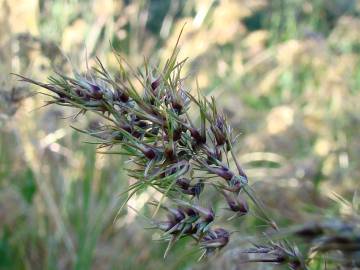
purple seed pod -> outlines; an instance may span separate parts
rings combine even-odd
[[[120,129],[121,129],[129,133],[130,133],[132,132],[132,128],[129,124],[125,123],[121,125],[120,124]]]
[[[220,176],[226,180],[230,181],[234,176],[234,175],[227,167],[223,166],[224,167],[221,167],[219,171],[218,170],[219,176]]]
[[[225,166],[219,167],[215,167],[207,166],[207,168],[211,173],[215,174],[224,179],[227,181],[231,181],[234,177],[234,173],[233,173]]]
[[[226,123],[225,122],[225,118],[222,116],[217,116],[212,126],[211,125],[211,130],[215,138],[217,145],[220,146],[224,145],[226,142],[226,135],[225,128],[224,128]]]
[[[62,103],[66,103],[66,100],[70,98],[66,95],[62,93],[57,93],[59,97],[59,101]]]
[[[116,88],[113,96],[114,101],[120,101],[124,103],[128,102],[129,100],[129,96],[125,93],[126,92],[120,89],[121,88]]]
[[[172,221],[176,222],[177,223],[183,220],[184,218],[185,220],[185,213],[179,208],[167,208],[167,210],[168,210],[170,214],[169,215],[169,220]]]
[[[161,80],[159,76],[158,78],[151,82],[151,89],[154,91],[159,87]]]
[[[248,213],[249,209],[248,203],[246,201],[244,197],[240,195],[228,194],[224,191],[222,191],[223,194],[231,211],[239,213],[240,215],[244,215]]]
[[[182,129],[180,128],[178,128],[174,130],[173,133],[173,139],[174,141],[178,141],[181,137],[182,133]]]
[[[184,233],[188,235],[193,235],[197,233],[197,229],[196,226],[195,226],[192,224],[187,224],[188,228],[186,229]]]
[[[199,197],[204,188],[204,183],[201,181],[200,181],[194,185],[194,186],[190,188],[191,195],[192,195],[198,198],[199,200]]]
[[[211,128],[215,138],[217,145],[220,146],[224,145],[226,142],[226,135],[218,130],[219,129]]]
[[[230,237],[230,233],[226,230],[222,228],[217,228],[212,231],[210,231],[204,236],[200,242],[201,246],[207,250],[208,252],[218,248],[222,248],[228,244]]]
[[[204,214],[204,221],[208,223],[212,222],[215,218],[215,213],[213,209],[211,208],[206,210],[208,210],[208,212],[205,216]]]
[[[239,194],[237,197],[237,199],[239,207],[238,210],[239,208],[239,213],[244,214],[244,215],[248,213],[249,211],[249,206],[247,202],[244,197]]]
[[[222,155],[221,148],[218,146],[216,146],[214,150],[209,150],[207,156],[207,161],[206,159],[207,164],[211,165],[213,164],[217,164],[216,160],[217,161],[222,161]]]
[[[191,208],[202,216],[202,220],[208,223],[212,222],[215,218],[215,214],[213,209],[211,208],[205,208],[197,205],[193,205],[187,202],[180,200],[175,200],[179,205],[183,207],[187,207]]]
[[[176,180],[176,185],[180,187],[180,188],[185,190],[189,189],[191,180],[187,178],[180,178]]]
[[[181,102],[174,100],[176,101],[172,101],[172,107],[177,114],[181,114],[183,108],[183,104],[181,104]]]
[[[137,138],[141,138],[141,137],[143,134],[144,133],[138,130],[133,130],[131,133],[133,137]]]
[[[148,127],[148,123],[146,121],[142,120],[137,120],[139,121],[135,122],[137,126],[143,129],[147,128]]]
[[[97,100],[101,100],[103,97],[103,93],[102,89],[98,86],[94,84],[88,83],[90,87],[90,94],[93,99]]]
[[[194,217],[199,216],[199,212],[194,209],[190,207],[181,207],[182,210],[190,217]]]
[[[204,183],[201,181],[192,186],[190,184],[190,180],[186,178],[181,178],[177,180],[176,183],[180,188],[181,192],[185,194],[194,196],[198,198],[199,198],[200,195],[204,188]]]
[[[145,157],[149,159],[150,160],[154,159],[157,155],[156,151],[153,148],[149,147],[144,147],[144,149],[142,151]]]
[[[202,216],[203,221],[207,223],[208,223],[212,222],[215,218],[215,214],[213,209],[211,208],[209,209],[198,206],[192,206],[193,209],[199,212]]]
[[[206,137],[203,137],[200,133],[196,128],[191,128],[189,129],[191,134],[191,136],[196,140],[194,141],[198,144],[202,144],[206,143]]]
[[[174,151],[174,148],[169,145],[167,146],[166,146],[164,151],[164,155],[168,161],[175,161],[176,159],[176,151]]]

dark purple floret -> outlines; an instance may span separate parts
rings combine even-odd
[[[122,124],[120,127],[121,129],[129,133],[133,132],[132,131],[132,127],[128,124]]]
[[[195,128],[191,128],[189,129],[191,134],[191,135],[195,140],[197,144],[202,144],[206,143],[206,137],[202,136],[199,131]]]
[[[231,210],[234,212],[236,212],[242,215],[245,215],[247,212],[248,214],[249,208],[248,204],[246,201],[239,193],[239,195],[231,194],[227,194],[224,190],[223,194],[225,198],[230,209]]]
[[[182,221],[185,217],[185,215],[183,211],[179,209],[171,208],[168,209],[171,215],[169,217],[170,220],[174,220],[174,221],[178,222]]]
[[[129,97],[124,91],[119,88],[118,87],[115,91],[114,96],[114,100],[116,101],[120,101],[124,103],[128,102],[129,101]]]
[[[194,185],[194,186],[190,188],[191,194],[196,197],[199,198],[200,195],[204,188],[204,183],[200,181],[199,182]]]
[[[204,216],[204,221],[208,223],[212,222],[215,218],[215,214],[213,210],[214,209],[208,209],[208,211]]]
[[[182,112],[183,106],[181,103],[175,101],[173,102],[172,103],[172,107],[176,113],[180,114]]]
[[[176,180],[176,184],[182,189],[187,190],[190,186],[190,181],[191,183],[190,179],[184,178],[180,178]]]
[[[204,237],[201,241],[201,243],[202,247],[206,249],[207,251],[211,251],[217,248],[221,248],[227,245],[229,241],[230,237],[230,235],[228,231],[222,228],[217,228],[212,231],[209,231]]]
[[[181,138],[182,130],[181,128],[178,128],[174,130],[173,133],[173,140],[176,141],[177,141]]]
[[[151,87],[154,92],[158,87],[159,87],[161,79],[160,81],[160,77],[158,78],[151,83]]]
[[[146,121],[140,120],[136,122],[137,126],[141,128],[145,128],[149,125],[148,124]]]
[[[232,180],[234,176],[234,173],[227,168],[228,167],[223,166],[221,167],[209,167],[209,168],[211,172],[216,174],[224,179],[228,181]]]
[[[138,138],[140,138],[143,134],[144,133],[138,130],[133,130],[131,133],[133,137]]]
[[[184,207],[183,209],[188,216],[192,217],[199,216],[198,210],[197,212],[195,209],[194,209],[190,207]]]
[[[102,89],[98,86],[94,84],[90,84],[89,82],[89,84],[91,91],[91,97],[97,100],[98,100],[102,99],[103,95],[103,93]]]
[[[150,160],[154,159],[157,155],[156,156],[156,151],[153,149],[149,147],[146,148],[142,151],[146,158],[150,159]]]
[[[166,158],[168,161],[172,161],[176,160],[176,154],[174,150],[171,146],[167,146],[164,151],[164,154]]]

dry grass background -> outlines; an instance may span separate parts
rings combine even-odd
[[[252,184],[282,226],[329,216],[336,216],[346,210],[332,200],[335,192],[350,200],[358,187],[360,176],[360,2],[355,0],[310,1],[256,0],[142,1],[82,0],[0,0],[0,269],[195,269],[204,267],[218,269],[224,261],[226,269],[247,269],[251,266],[234,268],[235,262],[231,259],[217,257],[209,263],[194,264],[199,254],[185,243],[179,244],[164,263],[162,256],[165,245],[152,240],[154,232],[142,229],[147,226],[145,220],[130,211],[122,213],[118,219],[114,219],[123,199],[119,195],[131,181],[123,174],[121,158],[96,155],[94,147],[83,143],[87,139],[73,131],[62,118],[72,117],[74,112],[53,107],[38,108],[44,104],[44,96],[28,97],[31,89],[17,82],[9,73],[15,72],[43,80],[55,70],[70,72],[72,65],[85,70],[87,56],[91,66],[94,56],[99,56],[111,70],[117,69],[110,44],[136,66],[147,56],[157,65],[167,58],[183,23],[187,22],[181,42],[181,56],[190,58],[187,68],[189,88],[194,88],[196,77],[204,95],[214,95],[229,117],[234,127],[242,134],[238,148],[239,158],[245,166]],[[139,195],[131,203],[140,209],[153,194],[149,192]],[[250,220],[253,229],[245,232],[250,235],[256,233],[256,219]],[[239,229],[244,225],[234,222],[233,226]],[[315,262],[312,269],[321,269]],[[89,119],[90,126],[97,119]]]

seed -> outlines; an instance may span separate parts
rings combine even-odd
[[[61,93],[57,93],[59,97],[59,101],[62,103],[65,103],[68,98],[65,94]]]
[[[189,131],[190,129],[191,136],[195,139],[196,143],[201,144],[207,143],[206,142],[206,137],[204,137],[200,134],[198,130],[194,128],[190,128]]]
[[[145,128],[149,125],[148,124],[146,121],[140,120],[137,122],[136,121],[137,126],[141,128]]]
[[[168,209],[171,215],[170,218],[171,219],[176,220],[174,221],[179,222],[181,221],[185,218],[185,214],[184,213],[181,209],[169,208]]]
[[[167,160],[172,161],[174,161],[176,159],[176,155],[173,148],[171,146],[167,146],[164,151],[164,154]]]
[[[212,222],[213,221],[215,217],[215,213],[214,213],[213,209],[207,209],[207,211],[205,212],[207,212],[204,216],[204,221],[208,223]]]
[[[194,185],[190,190],[193,196],[197,197],[198,199],[200,195],[204,188],[204,183],[200,181]]]
[[[175,111],[176,113],[181,114],[183,107],[183,105],[178,102],[172,102],[172,107]]]
[[[229,241],[230,235],[228,231],[222,228],[218,228],[216,229],[208,232],[204,237],[201,242],[201,245],[208,251],[210,251],[217,248],[221,248],[227,245]]]
[[[212,164],[216,164],[217,162],[215,161],[222,161],[222,153],[220,147],[216,147],[213,151],[209,151],[207,158],[207,162],[210,166]]]
[[[132,131],[132,127],[131,126],[127,124],[124,124],[120,126],[121,129],[127,131],[125,132],[131,133]]]
[[[226,200],[229,207],[233,212],[237,212],[243,215],[247,213],[248,213],[249,207],[246,201],[240,194],[236,197],[228,195],[225,191],[223,192],[222,192]]]
[[[234,174],[226,167],[225,166],[219,167],[210,167],[210,166],[208,167],[210,171],[219,176],[228,181],[230,181],[234,178]]]
[[[145,157],[151,160],[155,158],[156,157],[156,153],[154,149],[150,148],[145,148],[145,150],[143,150],[143,155],[144,153]]]
[[[129,97],[124,91],[119,88],[116,88],[115,93],[113,97],[115,101],[120,101],[124,103],[128,102],[129,101]]]
[[[131,133],[133,136],[133,137],[138,138],[140,138],[143,134],[141,131],[135,130]]]
[[[197,216],[199,215],[198,211],[197,211],[194,209],[190,207],[184,207],[183,209],[188,216],[192,217]]]
[[[103,91],[102,90],[99,86],[92,84],[89,83],[91,90],[91,97],[97,100],[98,100],[102,99],[103,95]]]
[[[151,83],[151,87],[153,91],[157,89],[160,84],[160,77],[158,78]]]
[[[181,137],[182,133],[182,129],[180,128],[178,128],[174,130],[173,135],[173,139],[174,141],[178,141]]]
[[[187,190],[190,186],[190,180],[186,178],[180,178],[176,180],[176,184],[181,188],[185,190]]]

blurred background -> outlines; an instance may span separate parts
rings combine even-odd
[[[209,261],[197,263],[200,253],[190,242],[179,242],[164,262],[162,256],[167,243],[156,241],[156,232],[143,228],[150,227],[146,220],[129,209],[122,212],[115,218],[124,198],[121,194],[130,182],[123,169],[125,159],[120,157],[97,155],[95,146],[86,143],[88,138],[68,126],[92,125],[97,119],[90,117],[73,120],[74,111],[57,107],[42,107],[48,97],[33,94],[37,89],[20,83],[10,73],[18,73],[43,81],[55,71],[71,74],[72,66],[85,71],[87,60],[91,66],[95,56],[99,57],[109,69],[115,71],[117,67],[112,50],[120,51],[133,66],[141,65],[144,57],[149,58],[154,66],[163,63],[175,43],[182,26],[187,23],[180,42],[182,58],[189,57],[186,71],[188,88],[194,89],[197,81],[204,95],[214,96],[229,118],[236,131],[241,133],[238,149],[238,155],[249,176],[250,182],[281,226],[339,214],[345,210],[331,199],[338,194],[350,200],[360,181],[360,0],[151,0],[147,1],[116,0],[0,0],[0,269],[273,269],[263,265],[251,265],[239,266],[231,255],[231,250],[238,247],[230,244],[223,254]],[[251,235],[257,232],[257,220],[250,216],[245,222],[234,221],[231,226],[242,232],[238,235]],[[140,211],[153,194],[149,191],[134,197],[130,203]],[[320,269],[315,263],[311,269]],[[145,208],[144,215],[150,216]]]

